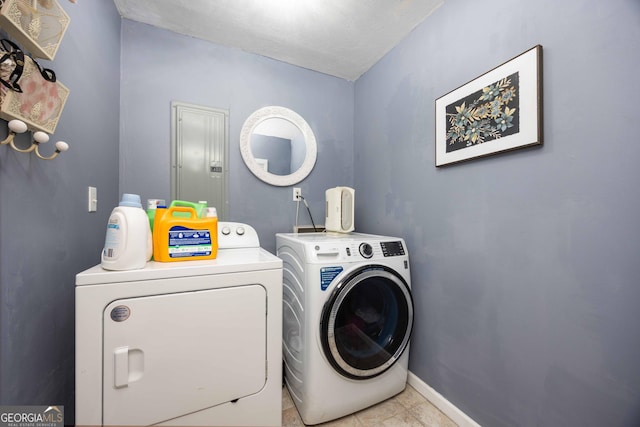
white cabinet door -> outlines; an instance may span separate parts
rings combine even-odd
[[[116,300],[106,307],[103,318],[104,331],[103,352],[103,425],[147,425],[157,423],[256,393],[264,386],[266,378],[266,291],[260,284],[235,287]]]

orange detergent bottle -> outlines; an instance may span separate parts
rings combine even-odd
[[[216,259],[218,247],[217,234],[217,217],[198,218],[197,212],[193,207],[181,206],[172,206],[168,208],[157,207],[154,219],[153,236],[154,260],[160,262],[168,262],[211,259]]]

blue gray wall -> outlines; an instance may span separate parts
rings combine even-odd
[[[240,131],[245,120],[257,109],[271,105],[283,106],[295,111],[308,122],[316,137],[318,146],[318,160],[310,176],[298,185],[309,202],[315,223],[324,223],[324,189],[340,185],[352,185],[354,102],[354,83],[234,49],[224,47],[128,20],[122,20],[121,132],[120,191],[141,194],[143,198],[170,198],[170,104],[171,100],[229,110],[229,132],[230,163],[229,168],[229,219],[254,225],[259,234],[262,247],[275,252],[275,233],[291,231],[295,220],[295,204],[292,200],[291,187],[272,187],[255,178],[242,161],[239,146]],[[311,224],[306,212],[300,211],[300,223]]]
[[[356,223],[360,231],[404,236],[410,249],[416,318],[409,369],[483,426],[640,426],[640,333],[638,328],[640,293],[640,235],[637,223],[640,214],[638,120],[636,102],[640,97],[640,4],[637,0],[587,1],[481,1],[449,0],[356,83],[355,157]],[[544,45],[544,146],[436,169],[434,165],[434,100],[537,44]]]
[[[55,133],[41,151],[45,154],[53,153],[55,141],[63,140],[69,143],[71,149],[51,161],[38,160],[34,154],[17,153],[4,145],[0,149],[0,405],[26,404],[31,405],[65,405],[66,423],[73,423],[74,401],[74,287],[76,273],[98,263],[109,212],[118,199],[118,143],[120,64],[120,18],[112,1],[79,2],[75,5],[65,1],[60,3],[71,17],[71,23],[54,61],[41,61],[42,65],[54,69],[60,81],[70,89],[70,95]],[[99,212],[87,213],[87,186],[98,187]],[[6,126],[4,120],[0,124],[0,139],[6,137]],[[27,134],[17,137],[18,144],[28,143]]]
[[[411,355],[411,370],[484,426],[628,426],[640,424],[640,338],[637,313],[640,241],[635,220],[639,217],[637,117],[633,104],[640,94],[635,76],[640,60],[640,5],[636,0],[510,2],[450,0],[355,84],[257,56],[119,19],[112,1],[62,3],[73,19],[56,59],[50,65],[72,92],[53,140],[65,139],[72,149],[50,163],[0,146],[0,404],[65,404],[68,424],[73,422],[74,275],[99,261],[107,217],[122,191],[169,199],[169,124],[171,99],[230,110],[230,217],[257,226],[264,246],[273,251],[274,233],[291,229],[295,213],[290,188],[271,187],[257,180],[242,163],[237,143],[242,123],[254,110],[267,105],[283,105],[305,116],[319,141],[318,163],[311,176],[300,184],[318,223],[323,214],[324,189],[338,185],[355,186],[357,231],[404,236],[410,248],[417,320]],[[545,146],[437,169],[433,165],[433,100],[540,42],[544,46]],[[99,212],[86,213],[86,186],[98,186]]]

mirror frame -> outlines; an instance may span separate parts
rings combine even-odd
[[[285,107],[275,106],[268,106],[257,110],[248,117],[244,123],[240,136],[240,150],[245,164],[254,175],[264,182],[276,186],[289,186],[298,183],[307,177],[311,172],[315,164],[317,157],[317,147],[315,135],[305,119],[293,111]],[[251,150],[250,143],[251,136],[256,127],[262,122],[271,118],[278,118],[287,120],[297,126],[303,135],[306,147],[306,152],[304,161],[300,168],[294,172],[288,175],[276,175],[264,170],[256,161]]]

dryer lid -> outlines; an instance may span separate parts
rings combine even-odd
[[[217,258],[212,260],[185,261],[164,263],[151,261],[146,264],[145,268],[137,270],[119,271],[112,271],[104,270],[99,264],[76,275],[76,286],[116,283],[195,276],[257,271],[282,268],[282,260],[262,248],[244,248],[242,249],[223,249],[218,251]]]

